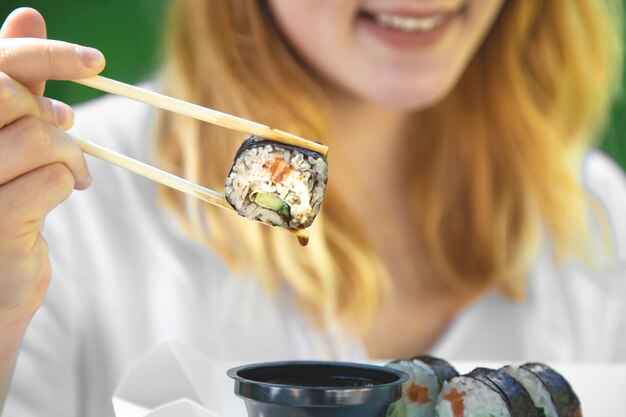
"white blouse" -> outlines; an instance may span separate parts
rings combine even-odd
[[[87,157],[94,183],[87,191],[77,192],[47,217],[44,236],[49,243],[53,275],[46,302],[33,319],[23,343],[3,416],[112,417],[111,395],[118,380],[136,359],[160,342],[176,340],[192,345],[217,361],[255,361],[301,359],[365,360],[365,348],[338,329],[318,330],[309,319],[298,311],[287,287],[275,299],[268,296],[255,279],[235,277],[209,250],[187,239],[171,216],[158,208],[155,183],[101,161]],[[557,266],[551,259],[548,238],[538,255],[529,278],[529,300],[517,305],[494,294],[465,309],[453,322],[431,353],[449,360],[507,360],[626,361],[626,179],[619,167],[599,151],[590,151],[584,161],[583,182],[606,210],[614,240],[611,260],[594,272],[573,259]],[[72,133],[150,164],[150,137],[154,113],[148,106],[120,98],[106,97],[79,108]],[[600,233],[595,220],[593,230]]]

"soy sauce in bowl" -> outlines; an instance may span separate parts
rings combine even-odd
[[[338,388],[344,387],[371,387],[375,386],[374,382],[368,379],[344,377],[340,376],[332,376],[324,378],[313,376],[303,376],[299,377],[292,377],[280,378],[269,380],[266,382],[273,384],[297,386]]]

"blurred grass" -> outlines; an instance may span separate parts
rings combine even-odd
[[[28,6],[38,9],[47,20],[49,37],[92,46],[101,50],[107,58],[107,67],[103,75],[122,81],[133,83],[146,79],[157,67],[161,57],[162,31],[167,0],[5,0],[0,2],[0,21],[4,19],[14,8]],[[626,169],[626,93],[622,91],[613,108],[611,123],[599,146],[614,158]],[[67,82],[49,82],[46,94],[72,104],[98,96],[99,92]],[[626,75],[622,81],[623,91],[626,84]]]
[[[612,111],[611,122],[600,144],[600,148],[610,155],[626,170],[626,91],[626,73],[622,79],[622,90],[618,98],[615,102]]]
[[[41,13],[47,21],[48,37],[95,47],[102,51],[107,59],[107,65],[102,75],[125,82],[134,83],[147,79],[158,65],[162,56],[161,43],[161,30],[165,17],[167,0],[0,0],[0,18],[2,22],[13,9],[20,7],[33,7]],[[50,81],[47,86],[46,95],[59,99],[72,104],[87,100],[101,95],[98,91],[68,82]]]

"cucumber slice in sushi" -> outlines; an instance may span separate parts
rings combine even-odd
[[[252,136],[243,142],[235,157],[224,187],[227,201],[241,216],[276,226],[292,229],[303,229],[309,227],[319,212],[325,192],[328,173],[327,159],[316,152],[267,140],[257,136]]]
[[[269,209],[274,211],[280,214],[287,220],[291,219],[289,205],[283,200],[272,193],[255,191],[255,192],[250,193],[250,199],[254,202],[261,207]]]

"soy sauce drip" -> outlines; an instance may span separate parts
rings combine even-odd
[[[304,247],[305,245],[306,247],[309,242],[309,234],[306,230],[302,230],[301,229],[297,230],[289,230],[292,234],[296,235],[297,238],[300,245]]]

